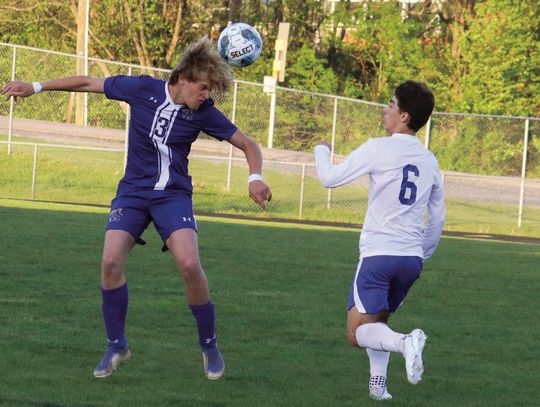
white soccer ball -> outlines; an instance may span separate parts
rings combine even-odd
[[[262,46],[262,41],[260,35],[256,29],[249,25],[244,23],[234,23],[225,28],[220,34],[217,45],[218,51],[222,58],[229,64],[235,67],[245,67],[254,63],[261,54]]]

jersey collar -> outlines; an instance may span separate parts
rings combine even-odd
[[[393,137],[405,140],[411,140],[416,139],[419,143],[420,141],[416,135],[407,134],[401,133],[395,133],[390,137]]]
[[[168,88],[168,83],[166,80],[164,85],[165,89],[165,92],[167,101],[173,105],[178,108],[182,108],[186,106],[184,105],[175,103],[171,96],[170,95]]]

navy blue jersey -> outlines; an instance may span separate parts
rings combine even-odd
[[[201,131],[219,140],[229,140],[237,129],[214,105],[213,99],[209,99],[196,110],[191,110],[187,106],[176,104],[169,95],[167,82],[147,76],[114,76],[106,79],[104,85],[105,94],[108,98],[127,102],[131,108],[129,130],[128,158],[125,174],[118,186],[118,195],[147,190],[182,190],[192,192],[191,178],[188,173],[188,157],[191,147]]]

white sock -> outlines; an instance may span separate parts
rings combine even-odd
[[[405,335],[403,334],[392,331],[385,323],[379,322],[375,323],[369,323],[361,325],[357,328],[355,335],[359,346],[362,347],[380,351],[394,352],[403,354],[404,348],[404,341]]]
[[[370,362],[370,377],[381,376],[386,377],[387,373],[387,368],[390,356],[390,352],[373,350],[374,349],[366,349]]]

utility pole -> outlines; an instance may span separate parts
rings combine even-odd
[[[88,75],[88,25],[90,0],[78,0],[77,21],[77,48],[76,75]],[[76,93],[75,103],[76,105],[76,124],[81,125],[86,125],[87,119],[86,115],[87,109],[87,93]]]
[[[268,148],[273,148],[273,135],[275,115],[276,95],[276,88],[277,81],[282,82],[284,81],[286,61],[286,56],[290,23],[280,23],[279,26],[278,37],[275,42],[275,52],[276,50],[275,58],[273,62],[272,72],[272,76],[264,76],[264,84],[263,91],[266,93],[271,95],[271,101],[269,127]]]

